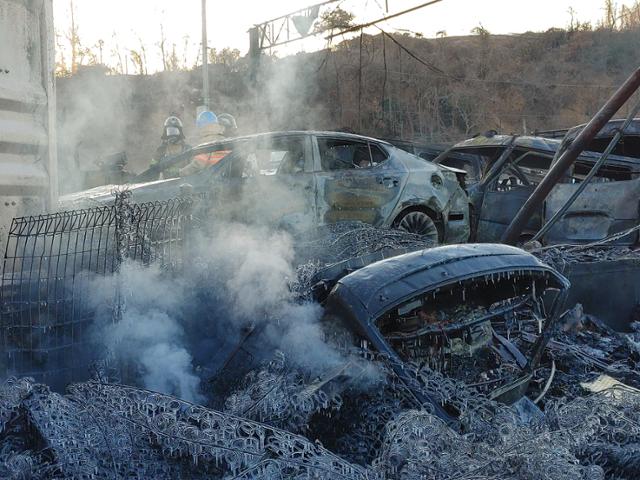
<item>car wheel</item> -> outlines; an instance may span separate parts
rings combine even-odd
[[[426,213],[419,211],[413,211],[406,214],[397,222],[397,229],[422,236],[431,241],[435,244],[439,244],[439,231],[433,219]]]

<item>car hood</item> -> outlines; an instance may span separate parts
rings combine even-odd
[[[178,178],[160,180],[149,182],[119,185],[106,185],[65,195],[59,198],[59,207],[64,210],[89,207],[110,205],[114,202],[116,192],[126,190],[130,191],[135,202],[144,202],[160,200],[174,197],[178,195],[180,191],[180,185],[185,183],[184,179]]]

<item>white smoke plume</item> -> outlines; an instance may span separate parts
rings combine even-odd
[[[199,393],[199,379],[193,370],[192,359],[185,342],[184,332],[178,320],[183,287],[180,282],[166,277],[157,267],[143,267],[133,264],[125,263],[113,278],[100,280],[94,287],[94,302],[101,304],[96,324],[96,338],[114,357],[128,365],[141,375],[144,386],[150,389],[170,394],[174,394],[184,399],[195,401],[202,399]],[[117,300],[122,302],[122,318],[113,318]],[[113,282],[118,282],[120,290],[119,298],[113,296]]]

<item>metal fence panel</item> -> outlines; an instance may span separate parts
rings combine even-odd
[[[0,283],[0,298],[2,359],[0,365],[6,373],[32,376],[39,380],[62,384],[86,376],[91,349],[86,335],[94,314],[90,301],[91,280],[98,276],[107,277],[116,272],[123,261],[136,261],[146,265],[157,263],[167,269],[176,270],[182,267],[186,235],[191,223],[191,200],[179,198],[167,201],[132,205],[128,200],[128,192],[119,193],[114,205],[31,217],[14,218],[10,228]],[[116,280],[106,284],[115,300],[119,290]]]

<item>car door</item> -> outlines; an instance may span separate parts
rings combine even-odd
[[[302,222],[313,223],[316,217],[314,177],[312,173],[313,159],[310,135],[304,134],[261,136],[243,144],[241,148],[231,156],[217,187],[220,208],[230,219],[275,224],[283,226],[293,226]]]
[[[480,188],[483,194],[478,222],[476,240],[480,242],[497,242],[520,209],[533,192],[540,181],[549,169],[552,160],[551,156],[530,151],[515,149],[503,167],[490,178],[484,179]],[[537,232],[541,228],[542,209],[539,209],[528,221],[523,231],[524,234]]]
[[[595,242],[638,225],[639,217],[640,179],[633,179],[621,181],[607,181],[602,178],[592,180],[559,221],[551,228],[544,238],[544,243],[548,245],[562,243],[581,244]],[[559,211],[579,187],[580,183],[565,183],[555,185],[545,203],[545,219],[549,219]],[[633,232],[610,242],[619,245],[636,245],[638,240],[638,232]]]
[[[393,162],[388,151],[378,143],[357,137],[339,136],[317,136],[314,148],[316,158],[315,167],[318,221],[322,223],[332,223],[340,221],[360,221],[375,225],[382,225],[393,210],[398,202],[408,174],[401,162]]]

